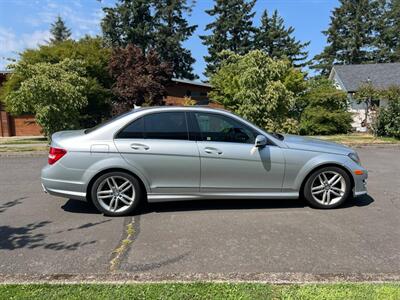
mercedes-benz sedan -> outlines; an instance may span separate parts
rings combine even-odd
[[[227,111],[197,107],[154,107],[136,109],[91,129],[58,132],[53,135],[47,164],[42,171],[42,184],[45,191],[56,196],[90,201],[103,213],[109,215],[123,215],[131,213],[142,202],[170,201],[200,199],[239,199],[270,198],[294,199],[304,197],[311,206],[318,208],[333,208],[340,205],[352,196],[366,194],[367,170],[362,167],[357,153],[352,149],[342,145],[298,136],[271,134]]]

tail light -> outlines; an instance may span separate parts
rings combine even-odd
[[[52,147],[50,147],[48,158],[48,164],[52,165],[55,163],[64,156],[67,152],[65,149],[58,148]]]

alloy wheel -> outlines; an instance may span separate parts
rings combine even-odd
[[[334,171],[324,171],[319,174],[314,180],[311,186],[311,193],[314,200],[321,204],[326,206],[335,204],[341,201],[346,192],[346,181],[342,175]]]
[[[115,213],[119,213],[123,212],[127,210],[134,204],[135,198],[135,189],[133,185],[130,180],[121,176],[111,176],[104,179],[99,185],[96,192],[98,202],[104,209],[110,212]]]

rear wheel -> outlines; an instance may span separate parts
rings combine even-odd
[[[96,179],[91,190],[91,195],[93,202],[97,209],[106,215],[115,216],[119,216],[126,215],[134,211],[138,207],[139,203],[143,196],[143,192],[137,179],[131,175],[123,172],[110,172],[103,175]]]
[[[312,173],[305,183],[304,190],[304,196],[311,206],[324,209],[338,207],[349,198],[351,191],[351,182],[348,174],[340,168],[332,166],[319,169]]]

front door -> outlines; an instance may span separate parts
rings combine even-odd
[[[146,115],[134,121],[123,129],[117,136],[115,140],[116,147],[121,153],[125,160],[141,172],[147,179],[150,183],[150,187],[153,193],[190,193],[199,191],[200,177],[200,162],[198,150],[196,142],[188,140],[188,130],[185,112],[160,112]]]
[[[255,137],[260,134],[245,124],[237,120],[221,114],[213,113],[194,112],[191,117],[192,122],[199,132],[197,145],[199,150],[201,163],[201,181],[200,188],[201,192],[228,193],[257,193],[280,192],[282,187],[282,183],[284,174],[284,159],[283,154],[280,148],[274,145],[268,145],[262,148],[254,148]]]

